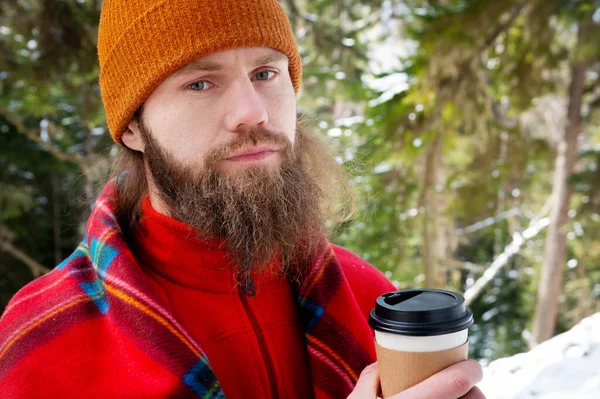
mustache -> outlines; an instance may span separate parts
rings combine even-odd
[[[207,166],[213,165],[219,161],[232,156],[236,153],[246,148],[264,144],[272,145],[287,154],[291,153],[292,143],[283,132],[272,132],[267,129],[260,127],[236,131],[236,138],[230,142],[212,150],[206,155],[205,162]]]

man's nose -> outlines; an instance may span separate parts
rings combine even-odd
[[[229,109],[225,118],[225,124],[227,129],[232,132],[247,130],[248,128],[263,127],[268,123],[268,114],[267,109],[263,101],[260,97],[251,81],[243,81],[235,84],[230,90],[226,99],[225,106]]]

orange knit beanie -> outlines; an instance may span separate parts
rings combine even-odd
[[[102,7],[99,29],[98,48],[100,67],[100,86],[109,129],[114,140],[121,145],[121,137],[136,111],[159,85],[170,75],[197,58],[226,49],[259,46],[269,47],[284,53],[289,59],[289,71],[296,94],[301,84],[301,62],[290,23],[284,10],[277,0],[105,0]]]

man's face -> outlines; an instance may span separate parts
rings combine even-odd
[[[241,273],[264,268],[276,259],[282,260],[278,270],[295,273],[301,269],[290,269],[292,264],[305,264],[299,257],[310,255],[322,240],[323,223],[321,202],[324,197],[324,186],[330,191],[335,182],[326,178],[331,160],[326,148],[317,144],[319,140],[299,123],[296,127],[295,95],[289,74],[287,58],[280,53],[266,48],[248,48],[221,52],[203,58],[171,76],[152,94],[144,105],[140,120],[132,122],[122,141],[130,148],[142,152],[152,205],[157,210],[189,225],[205,236],[224,239],[234,266]]]
[[[218,169],[226,175],[257,165],[279,166],[283,159],[276,145],[245,146],[228,153],[227,146],[249,131],[262,128],[272,133],[284,136],[294,144],[296,124],[296,97],[289,74],[287,57],[278,51],[264,47],[254,47],[227,50],[201,57],[168,77],[150,96],[144,104],[144,123],[152,131],[155,141],[180,164],[191,167],[203,165],[207,154],[216,149],[222,149],[223,159],[218,160]],[[144,147],[137,124],[131,123],[122,141],[132,149],[144,152]]]

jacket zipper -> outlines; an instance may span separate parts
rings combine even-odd
[[[279,399],[278,387],[273,362],[269,354],[264,335],[260,328],[259,323],[254,313],[250,307],[247,297],[252,295],[247,295],[246,290],[240,286],[239,291],[239,295],[243,306],[249,319],[257,339],[263,360],[266,366],[272,398]]]

